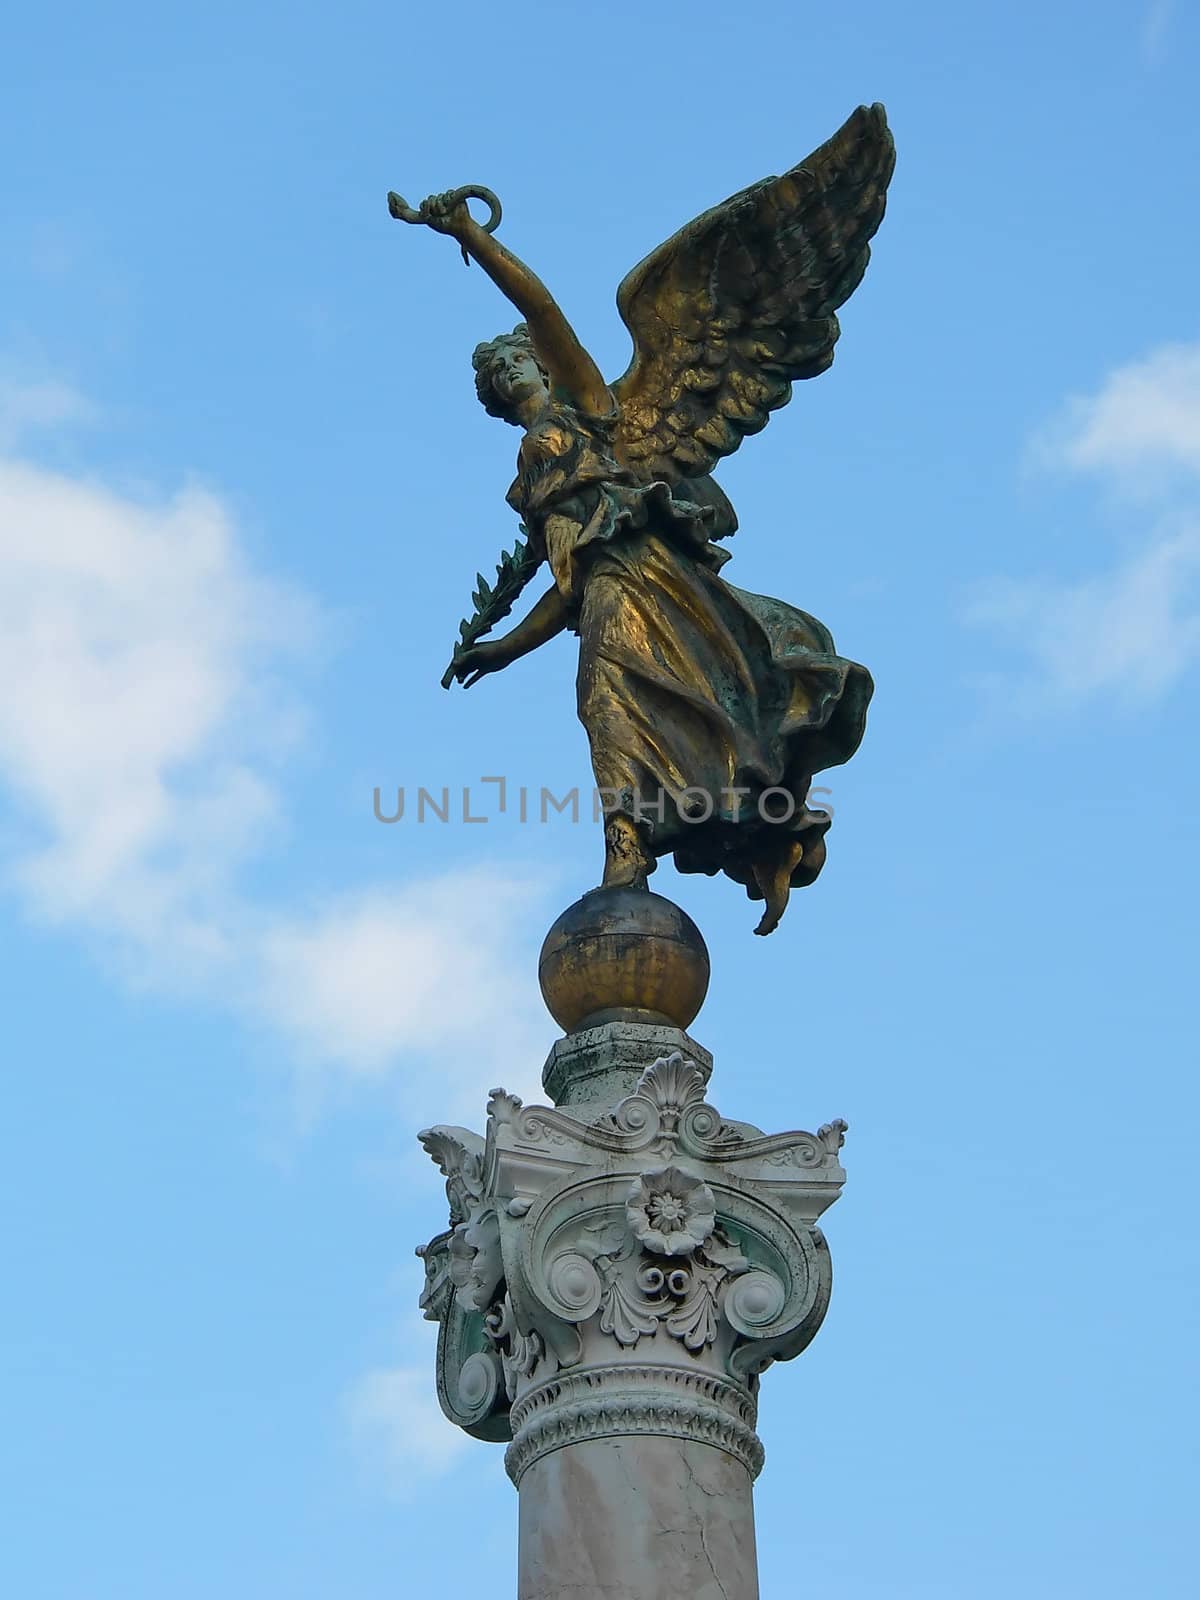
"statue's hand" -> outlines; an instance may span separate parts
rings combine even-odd
[[[509,664],[509,658],[499,641],[487,641],[470,646],[456,653],[451,669],[454,679],[462,684],[464,688],[469,688],[487,674],[500,670]]]
[[[450,191],[432,195],[421,201],[418,211],[419,219],[437,232],[460,238],[471,220],[469,210],[461,191]]]
[[[469,265],[470,255],[466,241],[473,233],[475,242],[473,248],[478,249],[480,234],[491,234],[501,222],[502,212],[499,200],[491,190],[481,186],[466,185],[444,193],[428,196],[416,210],[409,206],[402,196],[393,191],[388,193],[388,209],[393,218],[412,224],[424,223],[436,231],[456,237],[459,241],[464,263]],[[489,209],[488,221],[474,226],[467,204],[469,198],[483,199]]]

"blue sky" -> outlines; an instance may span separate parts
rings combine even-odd
[[[759,1527],[764,1596],[833,1584],[844,1600],[1193,1594],[1196,1295],[1196,695],[1200,645],[1200,323],[1195,302],[1198,20],[1187,3],[1141,3],[678,6],[136,6],[100,10],[46,4],[9,22],[0,77],[6,167],[0,243],[0,905],[5,1054],[4,1591],[25,1600],[323,1600],[512,1586],[516,1504],[495,1449],[459,1439],[433,1407],[432,1330],[417,1319],[415,1245],[442,1225],[441,1183],[412,1142],[426,1120],[475,1121],[494,1083],[531,1094],[554,1030],[536,995],[535,952],[551,917],[599,874],[598,840],[585,825],[375,823],[371,790],[473,784],[485,773],[555,792],[589,780],[568,639],[462,696],[437,685],[473,580],[516,531],[503,499],[518,438],[476,406],[468,355],[513,314],[447,241],[388,221],[384,198],[482,181],[505,201],[503,237],[545,276],[606,371],[623,369],[628,347],[611,299],[622,273],[683,220],[821,143],[859,101],[885,100],[900,150],[891,206],[833,366],[721,471],[741,518],[730,577],[816,612],[879,685],[863,751],[834,775],[829,868],[767,942],[749,936],[757,912],[730,883],[658,877],[705,928],[715,980],[694,1032],[716,1053],[715,1103],[771,1130],[847,1117],[849,1187],[829,1220],[836,1295],[815,1346],[764,1381]]]

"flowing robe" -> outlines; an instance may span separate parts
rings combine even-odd
[[[589,737],[594,773],[606,810],[629,814],[654,855],[672,853],[681,872],[726,873],[760,898],[754,865],[771,863],[784,845],[800,842],[805,852],[791,879],[797,885],[811,882],[823,863],[828,816],[806,806],[813,774],[850,758],[861,740],[873,682],[865,668],[836,656],[830,632],[815,618],[781,601],[739,590],[718,575],[727,554],[712,542],[713,509],[678,497],[666,483],[640,484],[613,454],[614,417],[592,418],[554,402],[525,436],[509,499],[547,559],[579,642],[578,713]]]

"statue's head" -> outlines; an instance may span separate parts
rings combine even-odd
[[[531,399],[548,393],[548,375],[537,355],[526,324],[521,323],[509,334],[503,334],[476,347],[472,359],[476,375],[477,395],[489,414],[500,418],[520,426],[522,405]]]

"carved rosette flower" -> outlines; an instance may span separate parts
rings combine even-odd
[[[716,1223],[716,1207],[713,1192],[704,1181],[673,1166],[642,1173],[634,1186],[626,1207],[628,1222],[639,1242],[650,1252],[666,1256],[688,1256],[710,1238]]]

